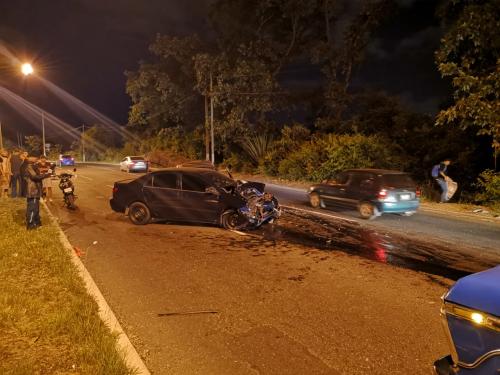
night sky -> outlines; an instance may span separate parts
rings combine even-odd
[[[207,15],[210,0],[188,0],[178,1],[156,0],[141,1],[133,0],[0,0],[0,41],[22,60],[31,60],[41,75],[121,124],[126,123],[130,103],[125,91],[125,70],[136,70],[139,60],[148,58],[148,46],[157,33],[176,35],[187,35],[195,32],[207,35],[208,27]],[[358,70],[353,84],[357,88],[377,88],[398,96],[414,110],[433,114],[448,95],[448,84],[440,79],[435,66],[433,56],[442,32],[435,17],[436,1],[416,0],[398,0],[399,9],[378,31],[369,46],[365,62]],[[73,115],[37,81],[36,77],[24,78],[10,67],[6,58],[0,55],[0,84],[72,124],[79,126],[83,120]],[[34,125],[30,125],[0,100],[0,119],[4,125],[4,132],[12,138],[16,137],[14,129],[28,135],[39,131]],[[302,75],[298,79],[308,80]]]

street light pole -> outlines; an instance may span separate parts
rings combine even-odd
[[[82,128],[82,133],[81,137],[82,141],[82,158],[83,162],[86,162],[85,151],[85,137],[84,139],[85,131],[85,126],[83,123]]]
[[[210,128],[211,135],[211,156],[212,162],[215,166],[214,147],[214,102],[213,87],[213,83],[212,72],[210,72],[210,115],[211,129]]]
[[[3,139],[2,128],[2,124],[0,120],[0,149],[3,149]]]
[[[45,118],[43,110],[41,114],[42,116],[42,133],[43,151],[43,155],[46,156],[46,149],[45,132]]]

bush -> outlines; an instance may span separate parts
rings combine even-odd
[[[386,140],[377,136],[349,135],[341,135],[329,134],[317,137],[310,141],[303,143],[301,147],[280,162],[278,170],[281,177],[297,180],[319,181],[332,178],[340,171],[351,168],[382,168],[399,169],[404,166],[399,156],[399,152]]]
[[[260,162],[260,166],[263,172],[268,175],[275,176],[279,174],[279,165],[290,153],[297,149],[306,141],[310,140],[310,130],[299,124],[295,124],[291,126],[285,126],[281,131],[281,138],[273,144],[271,148]]]
[[[226,166],[231,165],[231,169],[235,172],[248,173],[252,173],[256,172],[256,168],[252,161],[247,156],[245,153],[231,153],[230,157],[225,159],[223,165]]]
[[[489,205],[495,209],[500,211],[500,173],[489,170],[484,170],[479,176],[477,181],[476,186],[480,191],[475,196],[477,202],[483,204]]]

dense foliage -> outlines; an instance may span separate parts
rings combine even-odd
[[[479,134],[484,134],[493,138],[493,145],[496,149],[500,148],[500,19],[500,0],[450,0],[443,6],[442,13],[443,19],[448,31],[442,40],[441,47],[436,54],[436,59],[440,73],[444,77],[451,79],[454,91],[454,102],[451,106],[440,112],[437,118],[437,124],[459,124],[462,128],[473,127],[478,129]]]
[[[208,38],[192,35],[183,37],[158,35],[150,47],[151,61],[143,61],[136,72],[127,72],[127,92],[132,100],[128,128],[141,139],[125,139],[125,153],[146,153],[159,149],[191,158],[204,159],[209,146],[210,104],[213,104],[216,162],[230,164],[236,170],[261,173],[293,179],[316,181],[331,177],[339,170],[352,167],[374,167],[406,170],[422,183],[429,180],[431,166],[446,157],[454,160],[449,172],[463,189],[477,190],[476,177],[491,163],[491,139],[498,148],[499,106],[499,0],[448,0],[440,10],[445,34],[436,56],[439,72],[453,84],[454,102],[438,114],[437,120],[431,116],[410,111],[396,98],[368,89],[353,89],[351,83],[364,56],[364,51],[378,27],[394,14],[394,3],[389,0],[350,2],[346,0],[314,0],[306,2],[295,0],[217,0],[212,3],[210,18],[213,34]],[[310,82],[296,83],[294,71],[308,71]]]

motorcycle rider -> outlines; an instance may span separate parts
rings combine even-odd
[[[26,211],[26,225],[28,230],[35,229],[41,225],[41,222],[39,212],[39,202],[42,195],[42,179],[49,178],[52,174],[52,170],[48,168],[47,173],[41,174],[37,162],[38,162],[38,158],[34,156],[30,156],[26,159],[26,163],[23,167],[23,177],[26,183],[27,210]]]

